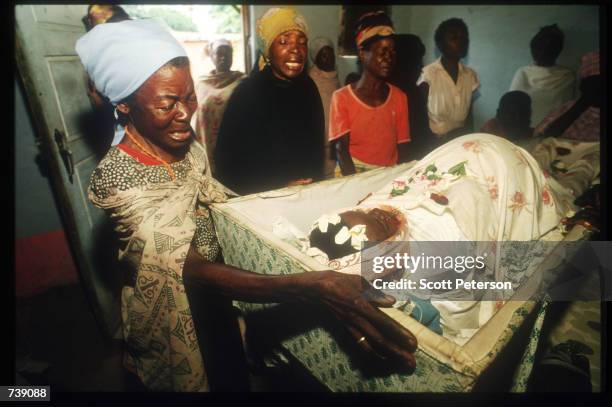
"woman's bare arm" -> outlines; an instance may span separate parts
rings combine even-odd
[[[336,152],[336,156],[341,169],[342,175],[350,175],[356,173],[355,167],[351,157],[349,153],[349,147],[350,133],[348,133],[333,141],[333,145]]]
[[[367,350],[374,352],[384,357],[398,362],[411,369],[415,367],[414,352],[417,346],[417,341],[413,334],[381,311],[377,307],[391,307],[395,300],[370,286],[361,276],[347,275],[331,271],[308,272],[277,276],[254,273],[223,264],[207,262],[192,248],[187,257],[183,272],[183,278],[186,289],[195,289],[217,293],[235,300],[251,302],[299,302],[307,304],[322,304],[343,323],[357,341],[363,336],[367,339],[359,344]]]

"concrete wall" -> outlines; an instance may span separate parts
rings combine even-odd
[[[541,26],[557,23],[565,34],[565,47],[557,63],[574,69],[578,68],[580,55],[599,48],[599,7],[591,5],[558,5],[496,6],[492,5],[472,6],[431,5],[415,6],[392,6],[392,17],[398,33],[412,33],[418,35],[426,46],[425,64],[433,62],[438,56],[433,37],[438,24],[448,18],[455,17],[462,18],[468,26],[470,37],[470,51],[464,62],[478,71],[482,85],[474,105],[474,121],[476,129],[495,114],[499,99],[508,89],[516,68],[532,63],[528,42]],[[337,41],[339,34],[340,13],[341,5],[327,6],[295,6],[298,11],[303,14],[309,26],[311,37],[326,36]],[[355,58],[338,58],[337,63],[340,78],[343,82],[346,74],[355,70]],[[255,21],[271,6],[250,6],[251,18],[251,32],[254,39],[256,34]]]

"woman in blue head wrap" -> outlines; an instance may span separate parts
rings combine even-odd
[[[169,391],[205,391],[211,388],[227,388],[234,383],[214,382],[214,375],[204,369],[204,359],[201,353],[202,331],[194,329],[194,320],[200,321],[197,308],[192,316],[190,305],[201,298],[193,295],[195,289],[209,297],[225,301],[282,302],[322,303],[343,322],[364,350],[374,352],[405,368],[414,369],[416,341],[413,335],[375,307],[391,306],[395,300],[376,291],[360,277],[343,275],[332,271],[302,273],[284,276],[266,276],[238,269],[219,263],[220,251],[208,205],[226,199],[226,189],[211,177],[204,148],[194,138],[190,123],[197,104],[185,51],[167,31],[154,22],[137,20],[98,25],[77,42],[76,49],[86,70],[96,87],[116,107],[118,118],[124,122],[126,136],[118,145],[111,148],[93,173],[88,191],[90,200],[110,215],[120,241],[119,258],[125,277],[121,295],[123,332],[127,348],[125,364],[149,389]],[[216,331],[207,331],[205,336],[216,335]]]

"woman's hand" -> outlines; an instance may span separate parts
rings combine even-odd
[[[331,271],[317,271],[280,275],[265,275],[243,270],[224,264],[206,262],[192,246],[188,254],[183,271],[183,281],[188,296],[208,291],[240,301],[263,303],[301,302],[314,305],[322,304],[334,314],[347,328],[360,347],[391,362],[398,362],[410,370],[414,369],[416,362],[413,354],[417,347],[417,341],[413,334],[376,307],[390,307],[395,303],[395,299],[375,289],[361,276],[349,275]]]
[[[348,275],[331,271],[303,273],[311,278],[310,285],[313,289],[308,292],[315,298],[308,298],[314,303],[319,302],[324,304],[347,328],[357,343],[367,351],[375,354],[384,359],[401,363],[412,370],[416,367],[414,353],[417,348],[417,341],[415,336],[408,330],[381,311],[376,307],[390,307],[395,303],[395,299],[373,288],[364,278],[354,275]]]

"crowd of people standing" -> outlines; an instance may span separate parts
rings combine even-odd
[[[225,201],[228,196],[310,183],[419,158],[441,144],[474,130],[472,116],[473,97],[480,84],[477,72],[460,61],[467,55],[470,42],[467,24],[457,17],[442,22],[435,31],[435,41],[441,58],[422,68],[425,49],[417,36],[398,37],[390,18],[383,12],[366,13],[358,20],[355,35],[361,71],[354,81],[341,88],[336,70],[334,42],[324,38],[312,39],[306,20],[292,8],[276,7],[269,9],[256,23],[260,60],[251,75],[231,70],[233,49],[227,40],[212,41],[208,51],[216,69],[193,82],[186,51],[166,29],[152,21],[133,20],[116,6],[90,6],[84,22],[89,33],[80,38],[75,47],[87,74],[89,96],[95,105],[117,117],[108,130],[113,133],[112,145],[92,175],[88,198],[113,219],[121,246],[119,258],[126,279],[121,295],[124,340],[127,346],[125,367],[146,387],[153,390],[190,391],[209,390],[213,384],[202,355],[202,331],[194,327],[199,311],[191,307],[194,289],[232,299],[257,302],[297,302],[322,305],[338,318],[363,350],[382,357],[388,362],[414,370],[417,342],[413,334],[376,308],[393,305],[393,299],[368,289],[362,278],[330,271],[281,276],[266,276],[224,265],[208,204]],[[599,103],[599,62],[597,52],[584,56],[580,73],[580,97],[554,98],[550,94],[572,86],[548,86],[572,78],[554,64],[563,41],[557,26],[545,28],[531,42],[535,65],[518,71],[511,92],[502,98],[496,117],[487,126],[487,130],[512,140],[531,135],[531,111],[552,111],[534,133],[580,139],[598,139]],[[542,106],[552,98],[559,106]],[[309,53],[312,65],[307,70]]]

